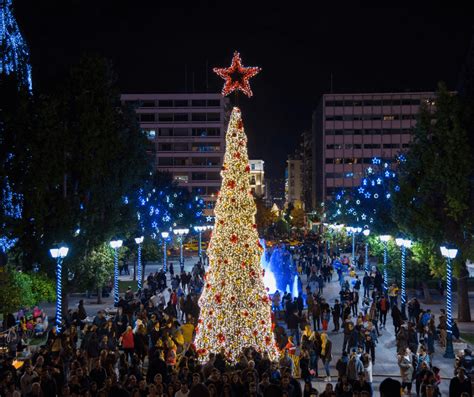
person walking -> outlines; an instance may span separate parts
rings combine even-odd
[[[385,329],[386,325],[387,314],[390,306],[386,296],[384,295],[383,295],[378,302],[378,308],[380,312],[380,319],[381,329]]]
[[[405,351],[397,356],[397,359],[400,370],[400,374],[402,379],[402,389],[406,389],[409,396],[412,388],[413,375],[414,371],[413,362],[413,355],[410,349],[406,347]]]
[[[325,381],[327,382],[331,382],[330,371],[330,363],[332,359],[332,342],[328,337],[327,333],[323,332],[322,334],[321,332],[321,351],[320,356],[324,366],[326,374]]]
[[[332,309],[332,313],[334,326],[333,332],[338,332],[340,328],[339,322],[340,322],[341,315],[342,309],[338,299],[337,300],[336,298],[335,303]]]

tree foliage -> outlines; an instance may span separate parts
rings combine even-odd
[[[262,197],[255,196],[255,202],[257,210],[256,215],[256,222],[260,237],[261,236],[267,236],[268,228],[276,222],[277,218],[276,214],[272,210],[272,209],[267,207],[263,201]]]
[[[414,133],[414,139],[407,157],[407,161],[400,166],[400,191],[394,195],[393,217],[400,228],[433,250],[437,254],[441,244],[452,243],[461,251],[457,258],[458,290],[458,320],[463,321],[470,321],[470,315],[466,276],[465,260],[472,249],[474,207],[473,198],[473,156],[463,119],[463,106],[460,98],[449,92],[444,85],[440,84],[436,99],[436,109],[432,112],[424,106],[421,111]],[[439,256],[428,261],[432,267],[432,272],[438,275],[444,271],[443,260]]]
[[[19,308],[26,307],[31,307],[46,301],[54,301],[56,298],[54,281],[43,275],[20,272],[12,268],[6,268],[5,281],[0,298],[0,306],[2,313],[16,312]]]

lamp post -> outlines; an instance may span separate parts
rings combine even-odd
[[[384,293],[386,294],[388,290],[388,274],[387,270],[388,254],[388,242],[391,238],[391,236],[389,235],[383,235],[379,236],[379,238],[382,242],[384,246],[384,256],[383,269],[384,289]]]
[[[455,357],[453,348],[452,335],[452,327],[453,323],[452,316],[452,266],[451,261],[457,256],[458,250],[455,248],[450,248],[445,246],[441,246],[440,248],[442,256],[446,258],[447,270],[446,303],[447,325],[447,329],[446,348],[445,352],[444,357],[452,359]]]
[[[407,299],[406,292],[406,249],[411,247],[412,241],[408,239],[398,238],[395,240],[397,245],[401,247],[401,309],[402,317],[406,320],[406,303]]]
[[[50,249],[50,254],[53,259],[56,259],[57,265],[57,275],[56,292],[57,297],[56,306],[56,316],[55,320],[56,328],[58,335],[61,331],[62,319],[62,265],[63,259],[68,255],[69,248],[65,246],[61,246],[58,248],[54,248]]]
[[[167,240],[169,236],[169,232],[163,231],[165,232],[161,232],[161,235],[163,239],[163,270],[166,275],[167,267]]]
[[[114,240],[110,241],[110,247],[114,249],[114,306],[116,307],[118,306],[119,298],[119,289],[118,278],[119,274],[118,265],[118,249],[122,246],[123,242],[122,240]]]
[[[206,226],[194,226],[194,230],[197,232],[198,232],[199,237],[198,254],[199,258],[202,259],[202,251],[201,247],[202,233],[203,231],[207,230],[208,227]]]
[[[141,237],[137,237],[136,236],[135,241],[138,246],[137,259],[137,279],[138,277],[137,284],[138,290],[142,290],[142,272],[141,253],[141,245],[143,242],[144,238],[142,235]]]
[[[354,264],[355,252],[355,238],[356,234],[361,232],[363,230],[359,227],[352,227],[348,226],[346,229],[352,236],[352,261]]]
[[[183,248],[183,244],[184,236],[185,236],[189,233],[189,229],[185,228],[181,229],[174,229],[173,231],[176,236],[177,234],[180,244],[180,264],[181,274],[184,270],[184,265]]]
[[[370,271],[370,267],[368,253],[368,242],[366,238],[365,247],[365,259],[364,263],[365,271],[368,272]],[[370,233],[370,229],[366,228],[368,229],[364,229],[362,233],[363,233],[365,237],[368,237]]]

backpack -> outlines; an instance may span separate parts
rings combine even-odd
[[[360,289],[361,282],[359,281],[361,280],[357,280],[354,286],[354,289],[358,289],[356,290]]]

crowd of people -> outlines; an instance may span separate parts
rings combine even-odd
[[[204,265],[199,261],[190,272],[166,274],[162,271],[150,274],[142,291],[134,292],[130,289],[121,297],[116,312],[108,313],[102,310],[90,318],[81,300],[76,310],[69,310],[60,335],[53,326],[48,334],[47,342],[20,363],[11,356],[5,356],[0,364],[0,396],[92,396],[165,396],[174,397],[197,396],[233,396],[341,397],[373,395],[373,368],[376,361],[376,347],[390,312],[396,332],[397,361],[400,368],[401,381],[389,378],[380,383],[379,390],[384,397],[400,396],[400,389],[410,391],[413,382],[418,396],[439,396],[439,369],[433,365],[432,355],[436,339],[442,344],[447,320],[441,315],[437,324],[432,312],[421,308],[417,300],[408,302],[408,317],[406,321],[398,305],[398,292],[395,284],[384,294],[383,277],[375,266],[359,277],[348,257],[337,258],[322,254],[324,248],[312,245],[298,247],[294,256],[300,280],[305,277],[305,291],[294,298],[288,293],[272,295],[272,307],[275,313],[275,336],[282,357],[274,363],[266,355],[249,348],[243,351],[235,366],[225,361],[224,354],[210,354],[208,360],[200,362],[193,344],[194,332],[199,313],[198,299],[204,283]],[[468,350],[458,361],[458,370],[450,385],[455,397],[467,391],[473,361]],[[325,298],[324,289],[336,273],[340,287],[339,297],[331,305]],[[343,333],[343,346],[333,346],[333,333]],[[337,380],[332,381],[330,365],[336,366]],[[319,383],[314,387],[314,381],[323,379],[324,383]],[[343,267],[334,265],[337,260]]]

